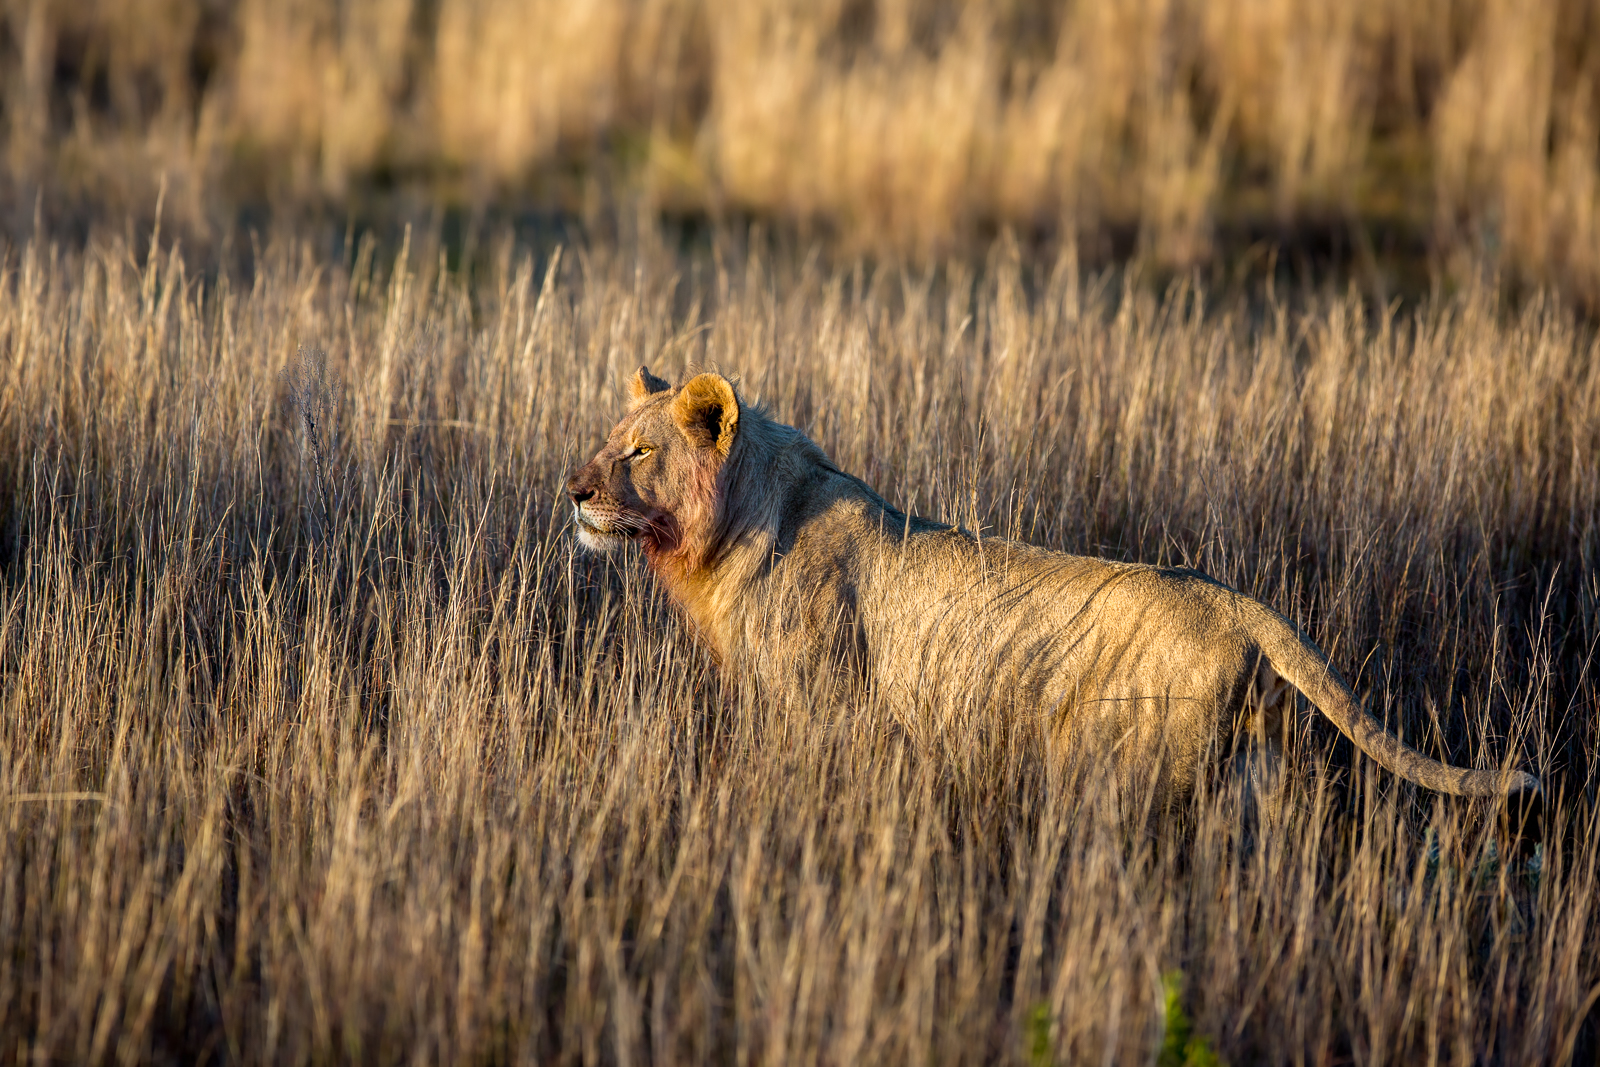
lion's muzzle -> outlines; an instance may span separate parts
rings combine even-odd
[[[575,507],[580,508],[583,503],[593,498],[597,491],[595,475],[592,463],[586,465],[575,472],[568,478],[565,488],[568,495]]]
[[[585,513],[581,504],[575,504],[573,513],[579,542],[584,548],[597,553],[608,554],[617,551],[630,539],[627,532],[620,531],[613,526],[593,519]]]
[[[627,540],[626,536],[615,529],[615,524],[602,517],[592,516],[586,512],[585,505],[602,503],[595,499],[599,494],[595,464],[590,463],[572,474],[566,484],[566,491],[572,503],[574,520],[580,544],[591,551],[603,553],[613,552]]]

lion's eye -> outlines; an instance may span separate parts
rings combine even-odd
[[[635,447],[632,453],[632,458],[643,458],[651,454],[654,450],[653,446],[645,445],[640,445]]]

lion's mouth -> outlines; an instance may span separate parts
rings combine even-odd
[[[630,536],[633,531],[597,521],[586,514],[581,506],[574,505],[574,511],[575,521],[582,531],[596,535],[607,537],[624,538]]]
[[[580,505],[574,505],[574,520],[577,527],[578,539],[582,545],[592,551],[611,554],[634,537],[635,531],[622,527],[597,521],[586,514]]]

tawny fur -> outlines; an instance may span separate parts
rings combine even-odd
[[[1409,748],[1368,714],[1321,651],[1284,616],[1197,571],[1120,563],[986,537],[900,512],[858,479],[839,470],[813,441],[741,399],[726,378],[704,373],[675,388],[641,367],[629,382],[630,407],[598,454],[567,482],[582,543],[599,551],[637,540],[655,574],[724,667],[780,698],[809,704],[867,690],[905,722],[934,725],[974,715],[1028,715],[1045,722],[1052,745],[1109,753],[1118,768],[1170,796],[1188,793],[1202,771],[1232,749],[1242,723],[1258,747],[1276,755],[1292,685],[1368,755],[1396,774],[1443,793],[1487,795],[1539,789],[1537,778],[1519,771],[1467,770],[1443,764]]]

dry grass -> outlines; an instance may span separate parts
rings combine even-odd
[[[340,262],[287,239],[268,243],[248,272],[195,277],[179,253],[97,238],[81,253],[36,243],[4,253],[0,337],[0,1062],[1150,1062],[1185,1015],[1210,1049],[1233,1062],[1561,1062],[1600,1049],[1596,826],[1600,379],[1594,339],[1548,300],[1513,315],[1481,291],[1402,319],[1367,317],[1359,302],[1324,298],[1207,310],[1192,290],[1159,300],[1080,277],[1072,261],[1032,272],[1001,244],[978,271],[954,261],[931,275],[821,267],[718,239],[715,258],[681,258],[646,237],[639,246],[525,259],[507,242],[481,282],[438,273],[432,246],[376,268],[370,244]],[[1321,726],[1303,732],[1295,823],[1251,852],[1237,848],[1226,796],[1203,796],[1175,823],[1131,835],[1095,819],[1095,777],[1052,787],[1029,734],[996,727],[920,745],[865,706],[780,720],[748,692],[722,687],[640,571],[575,554],[557,489],[619,409],[621,373],[647,359],[661,369],[720,363],[854,470],[915,509],[1063,548],[1198,565],[1296,616],[1414,743],[1466,765],[1526,760],[1561,799],[1537,867],[1495,860],[1493,820],[1375,773]]]
[[[126,210],[149,211],[161,173],[172,183],[170,206],[196,234],[216,229],[239,202],[303,203],[401,182],[474,203],[509,196],[592,209],[614,183],[674,211],[768,214],[834,232],[849,246],[934,259],[1002,226],[1074,236],[1086,254],[1134,252],[1179,268],[1240,255],[1252,241],[1284,242],[1343,257],[1381,290],[1432,268],[1464,281],[1479,266],[1600,302],[1600,22],[1581,0],[1143,0],[1114,4],[997,0],[958,4],[927,0],[347,0],[87,0],[69,4],[8,0],[0,6],[0,93],[10,210],[25,221],[36,194],[118,225]]]

